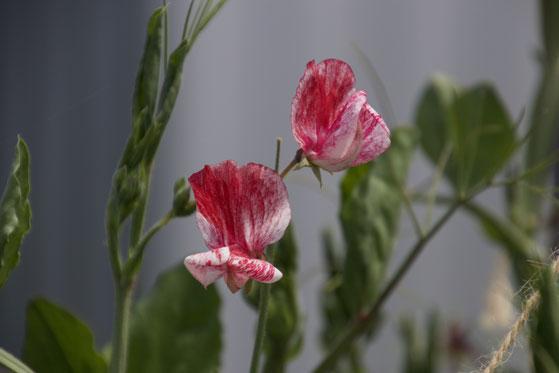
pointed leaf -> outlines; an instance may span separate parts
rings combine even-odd
[[[29,153],[26,144],[22,139],[18,137],[18,142],[8,181],[0,201],[0,288],[4,284],[11,270],[13,270],[19,261],[19,249],[24,237],[28,232],[30,228],[30,222],[31,212],[28,197],[30,189],[29,178]]]
[[[87,326],[76,317],[67,311],[44,299],[36,299],[29,303],[27,309],[25,340],[23,348],[23,361],[31,368],[38,373],[46,372],[69,373],[102,373],[108,371],[104,361],[94,348],[93,337]]]
[[[174,52],[170,55],[165,78],[161,91],[161,95],[159,101],[157,120],[162,126],[166,126],[172,112],[179,92],[182,80],[182,72],[185,59],[191,47],[191,45],[185,40],[178,46]]]
[[[445,169],[445,174],[461,194],[465,194],[489,181],[503,166],[517,145],[513,124],[507,111],[491,84],[483,83],[466,90],[461,89],[455,81],[438,75],[427,87],[421,97],[416,113],[416,123],[421,131],[421,146],[432,162],[437,164],[445,146],[451,146],[452,152]]]
[[[202,373],[219,371],[221,343],[221,327],[219,319],[220,300],[215,287],[211,287],[206,290],[193,278],[181,264],[164,273],[159,277],[153,290],[146,299],[139,302],[133,313],[130,330],[129,358],[127,371],[136,373],[167,372],[165,373],[192,372]]]
[[[165,8],[159,8],[154,12],[149,20],[144,52],[137,75],[133,99],[133,110],[132,114],[134,127],[141,131],[139,138],[141,138],[149,126],[154,113],[159,83],[160,68],[161,62],[163,19]],[[143,110],[146,110],[145,116],[141,114]]]
[[[322,181],[320,168],[314,165],[311,165],[313,173],[316,178],[319,182],[320,186],[321,189],[322,187]]]

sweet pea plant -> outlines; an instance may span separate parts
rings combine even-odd
[[[176,182],[171,210],[147,231],[144,224],[154,158],[178,96],[185,59],[199,34],[226,1],[201,0],[195,8],[191,1],[180,45],[167,55],[167,7],[156,10],[150,19],[146,41],[133,96],[132,131],[115,172],[106,212],[106,242],[115,284],[115,315],[113,341],[99,353],[93,345],[93,336],[86,326],[69,312],[44,299],[32,299],[27,310],[26,336],[21,359],[0,348],[0,364],[14,372],[213,372],[220,369],[219,296],[213,283],[223,278],[229,290],[242,296],[259,312],[250,372],[283,372],[302,349],[302,312],[298,305],[297,246],[287,188],[282,180],[290,173],[308,167],[322,185],[321,171],[346,173],[341,182],[340,220],[344,242],[339,242],[327,231],[323,236],[326,279],[322,292],[322,342],[326,353],[313,372],[367,372],[362,352],[382,325],[383,306],[430,241],[459,209],[465,211],[478,221],[486,237],[498,243],[512,264],[516,287],[532,285],[525,298],[515,299],[520,314],[499,346],[482,346],[485,358],[478,360],[462,332],[454,327],[447,344],[437,317],[429,319],[427,338],[420,339],[414,323],[404,319],[401,328],[405,353],[401,363],[402,372],[423,373],[439,371],[443,359],[489,372],[501,369],[509,350],[524,330],[528,336],[525,357],[535,372],[559,372],[559,289],[557,285],[558,261],[539,247],[541,234],[553,229],[545,215],[556,216],[558,203],[548,185],[548,173],[559,157],[554,148],[559,112],[559,6],[552,0],[541,0],[543,45],[541,81],[523,135],[494,89],[488,82],[465,88],[446,76],[437,76],[427,86],[419,99],[413,127],[390,125],[366,102],[366,91],[358,91],[351,67],[337,58],[308,63],[293,97],[290,120],[293,135],[300,149],[280,173],[280,140],[274,170],[256,162],[240,166],[231,160],[208,166]],[[186,257],[182,264],[161,275],[151,295],[133,305],[134,283],[150,239],[173,219],[194,215],[208,250]],[[20,137],[7,184],[0,202],[0,287],[19,260],[19,247],[30,228],[29,181],[29,152]],[[398,232],[401,210],[408,212],[418,239],[391,275],[386,271]],[[433,164],[433,177],[427,188],[410,188],[405,184],[408,171],[418,146]],[[476,202],[476,196],[490,188],[503,189],[507,211],[492,211]],[[436,203],[447,210],[431,225],[431,213]],[[121,247],[124,224],[131,228],[126,250]],[[427,217],[419,220],[415,205],[426,205]],[[439,185],[444,177],[452,193],[439,194]],[[386,96],[383,87],[378,84],[378,94]]]

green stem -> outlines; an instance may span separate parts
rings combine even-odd
[[[145,248],[151,239],[157,232],[168,224],[171,219],[175,217],[173,211],[171,211],[150,228],[150,229],[142,238],[138,243],[136,247],[130,249],[130,254],[129,258],[126,262],[125,266],[122,272],[122,276],[124,279],[131,278],[134,276],[139,268],[144,252]]]
[[[280,175],[281,179],[284,179],[285,177],[299,162],[297,159],[298,158],[294,158],[288,165],[281,173]]]
[[[281,149],[281,145],[282,139],[278,137],[276,140],[276,149],[275,166],[274,170],[275,170],[277,174],[279,171],[280,157]]]
[[[367,331],[376,319],[381,308],[394,291],[403,278],[429,241],[442,227],[465,201],[463,200],[457,200],[449,209],[425,235],[419,239],[387,285],[376,301],[368,313],[356,323],[340,342],[329,353],[313,372],[317,373],[329,372],[336,362],[351,346],[354,340]]]
[[[119,243],[119,236],[120,228],[118,220],[119,220],[119,213],[116,204],[115,197],[112,197],[107,208],[106,216],[107,246],[109,252],[109,256],[115,284],[120,281],[122,268]]]
[[[257,331],[253,349],[250,371],[250,373],[258,373],[260,358],[262,351],[267,320],[268,308],[271,291],[271,284],[260,283],[260,289],[259,312]],[[273,257],[273,246],[270,246],[268,254],[270,258]]]
[[[152,166],[151,163],[145,167],[146,173],[146,185],[143,194],[140,198],[138,205],[133,213],[131,226],[129,247],[134,248],[137,246],[142,234],[144,226],[148,197],[149,197],[151,178],[151,170]]]
[[[165,22],[164,29],[164,69],[165,73],[167,71],[168,59],[168,23],[167,4],[167,0],[163,0],[163,4],[165,8],[164,12],[164,24]]]
[[[0,366],[3,366],[7,368],[11,371],[17,373],[33,373],[33,371],[22,362],[18,359],[8,352],[1,348],[0,349]]]
[[[111,360],[109,370],[110,373],[124,373],[126,370],[128,347],[128,341],[129,319],[131,307],[133,284],[132,282],[125,284],[117,284],[116,291],[116,307],[112,345]]]

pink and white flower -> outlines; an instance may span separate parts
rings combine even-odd
[[[259,164],[250,163],[240,167],[233,161],[225,161],[217,165],[209,166],[192,175],[189,179],[197,204],[196,220],[209,251],[186,257],[184,264],[191,274],[206,287],[223,276],[231,292],[236,292],[245,285],[249,278],[266,283],[277,282],[282,276],[282,272],[261,257],[266,246],[279,240],[283,235],[290,221],[291,213],[286,187],[278,174],[271,169]]]
[[[327,59],[316,65],[314,59],[308,63],[304,74],[299,83],[291,108],[291,122],[293,135],[303,151],[306,158],[310,163],[331,172],[341,171],[347,168],[368,162],[382,154],[390,147],[389,130],[381,117],[366,101],[366,92],[354,90],[355,78],[350,67],[345,62],[334,59]]]

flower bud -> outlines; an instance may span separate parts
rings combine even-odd
[[[196,211],[196,204],[195,200],[190,200],[191,189],[189,185],[188,186],[186,180],[183,176],[181,179],[177,180],[174,186],[173,211],[175,216],[188,216]]]

